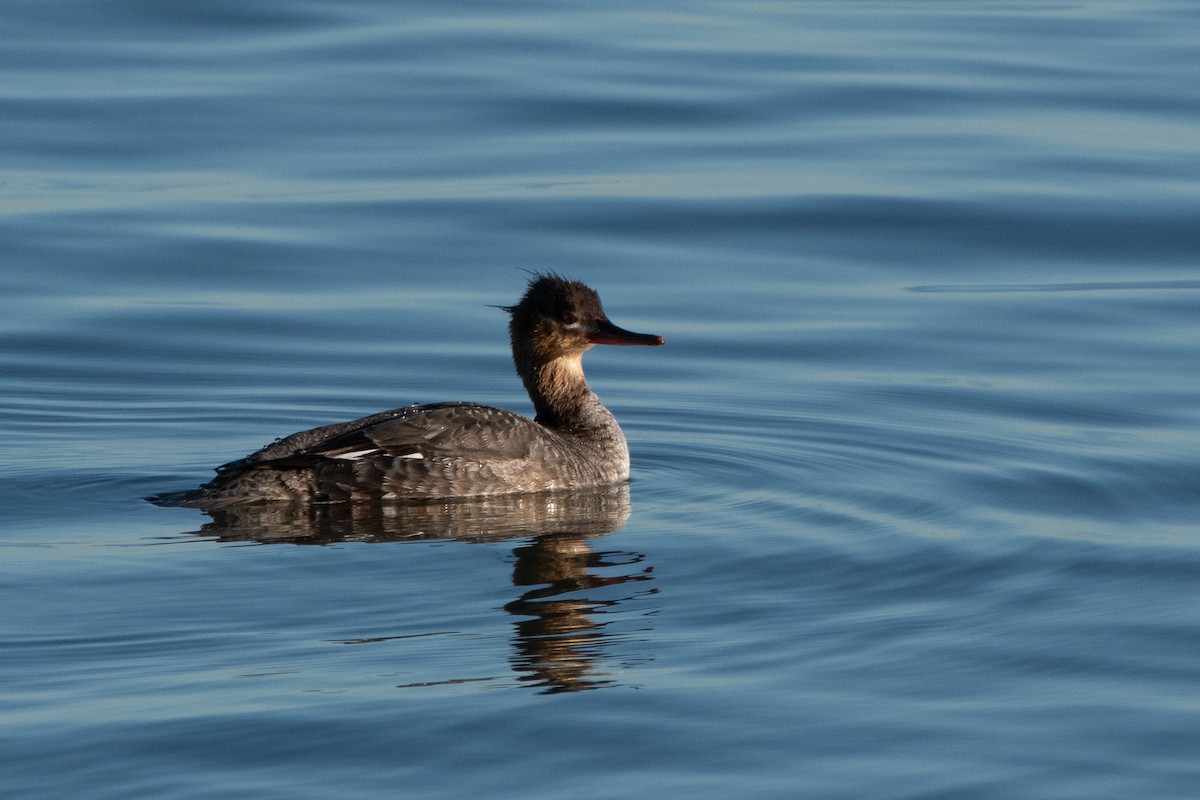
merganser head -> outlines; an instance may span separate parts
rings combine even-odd
[[[510,327],[514,356],[519,362],[522,356],[531,360],[546,362],[565,357],[577,357],[594,345],[662,345],[664,340],[662,336],[630,332],[615,325],[607,318],[596,292],[581,282],[568,280],[555,274],[536,274],[518,304],[503,308],[511,314]]]

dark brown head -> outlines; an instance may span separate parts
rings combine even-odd
[[[553,273],[535,275],[518,305],[504,308],[511,314],[510,327],[514,356],[520,368],[522,358],[543,363],[566,356],[578,356],[594,345],[661,345],[665,342],[661,336],[635,333],[619,328],[608,320],[596,292],[581,282],[568,280]]]

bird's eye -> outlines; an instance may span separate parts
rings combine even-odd
[[[576,323],[577,319],[575,315],[570,312],[564,312],[561,318],[563,323],[568,325],[572,325]]]

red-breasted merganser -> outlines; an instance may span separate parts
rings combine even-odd
[[[534,421],[502,409],[468,403],[443,403],[410,406],[292,434],[242,459],[220,466],[214,480],[185,495],[163,500],[168,504],[209,509],[268,500],[331,502],[359,500],[428,500],[598,486],[627,480],[630,469],[628,446],[619,425],[587,384],[580,359],[592,345],[663,345],[663,337],[626,331],[609,322],[596,292],[582,283],[547,274],[535,276],[518,305],[508,307],[513,361],[537,412]]]

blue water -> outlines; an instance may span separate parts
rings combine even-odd
[[[1200,74],[1200,12],[1189,2],[567,3],[63,2],[5,2],[0,56],[0,793],[15,798],[593,797],[598,798],[1196,798],[1200,778]],[[591,383],[624,425],[635,464],[629,490],[373,513],[331,509],[215,522],[196,510],[156,508],[142,498],[198,485],[218,465],[293,431],[414,402],[467,399],[529,411],[508,359],[502,306],[518,299],[529,271],[554,269],[595,286],[617,325],[666,336],[663,349],[596,348],[585,359]]]

